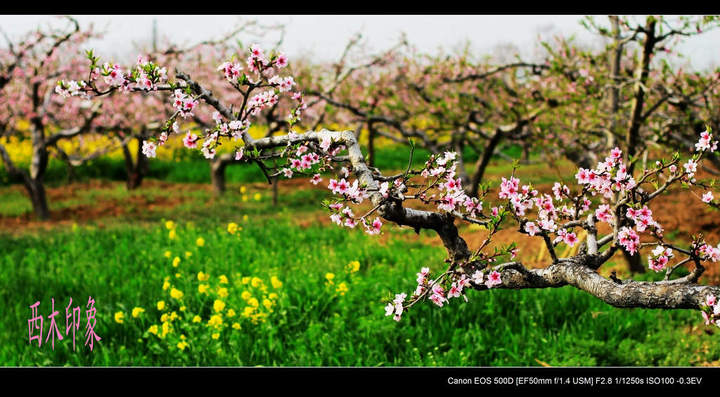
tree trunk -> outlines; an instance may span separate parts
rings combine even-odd
[[[368,164],[371,168],[375,166],[375,135],[376,135],[374,127],[370,123],[368,126]]]
[[[137,138],[138,143],[138,147],[136,155],[136,160],[134,161],[126,143],[122,147],[127,177],[126,186],[127,190],[133,190],[141,186],[142,181],[147,171],[147,160],[142,152],[143,138]]]
[[[226,190],[225,173],[225,169],[226,165],[221,159],[217,157],[211,161],[211,180],[213,187],[215,195],[222,195]]]
[[[648,17],[645,28],[646,37],[643,46],[643,51],[641,61],[638,67],[636,75],[637,80],[634,87],[634,93],[632,103],[632,113],[629,127],[626,134],[627,168],[628,174],[632,175],[634,168],[634,163],[630,163],[630,159],[638,153],[637,147],[640,143],[639,131],[643,120],[642,114],[644,106],[645,96],[645,88],[649,72],[649,66],[655,43],[655,28],[656,22],[653,17]]]
[[[279,178],[275,176],[272,180],[272,189],[273,193],[272,200],[273,206],[276,207],[278,206],[278,192]]]
[[[30,197],[35,215],[39,220],[46,220],[50,218],[50,212],[48,206],[45,189],[41,180],[26,178],[24,185]]]
[[[488,142],[485,147],[481,158],[477,161],[474,173],[473,173],[471,182],[469,195],[472,197],[477,197],[480,183],[482,181],[486,168],[489,163],[496,148],[503,138],[503,133],[498,130]]]

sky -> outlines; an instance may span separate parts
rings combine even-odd
[[[99,54],[130,59],[136,56],[133,43],[147,43],[151,42],[153,21],[157,19],[157,29],[160,37],[166,36],[175,42],[191,44],[202,40],[220,37],[240,21],[255,20],[262,24],[283,24],[287,27],[282,49],[290,57],[310,53],[321,62],[338,59],[349,39],[356,33],[361,33],[369,49],[380,50],[391,47],[404,31],[410,43],[425,52],[450,51],[469,40],[473,51],[484,55],[511,43],[526,59],[531,57],[538,35],[548,39],[552,34],[575,35],[579,41],[598,45],[598,38],[580,25],[581,15],[349,15],[271,15],[249,16],[225,15],[221,16],[203,15],[80,15],[76,17],[82,27],[93,23],[96,28],[107,32],[103,39],[89,44]],[[681,52],[690,55],[685,60],[696,70],[720,65],[720,29],[687,40],[680,48]],[[11,38],[17,37],[31,28],[48,24],[63,24],[56,17],[45,15],[0,15],[0,26]],[[598,20],[605,23],[606,16],[597,16]],[[278,40],[276,34],[270,41]]]

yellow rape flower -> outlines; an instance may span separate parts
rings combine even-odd
[[[344,295],[348,290],[348,288],[345,282],[341,282],[338,286],[337,285],[336,292],[340,293],[340,295]]]
[[[238,330],[242,329],[241,328],[241,325],[238,323],[236,322],[232,324],[232,328]]]
[[[252,294],[248,291],[246,290],[242,292],[241,297],[242,299],[246,300],[246,301],[252,297]]]
[[[145,312],[145,309],[144,309],[140,307],[134,307],[132,311],[132,316],[133,318],[137,318],[139,317],[141,313]]]
[[[192,252],[188,251],[185,252],[185,257],[188,258],[190,258],[192,256]]]
[[[183,292],[175,288],[172,288],[170,292],[171,297],[175,299],[180,299],[184,296]]]
[[[212,338],[216,340],[219,339],[220,334],[218,333],[213,333],[212,336]]]
[[[248,200],[248,199],[247,195],[242,195],[242,200],[243,202],[247,202]]]
[[[124,321],[124,313],[122,312],[116,312],[114,316],[115,321],[120,324],[122,324]]]
[[[172,220],[169,220],[165,222],[165,226],[168,230],[172,230],[175,229],[176,225]]]
[[[243,311],[242,316],[247,318],[251,316],[255,309],[255,308],[250,306],[246,306]]]
[[[274,293],[270,293],[267,297],[273,300],[274,300],[278,298],[278,294]]]
[[[180,258],[176,256],[173,260],[172,265],[174,267],[178,267],[179,264],[181,259]]]
[[[184,305],[180,307],[179,310],[183,312],[186,310],[186,305],[185,307]]]
[[[252,286],[256,288],[260,286],[263,283],[261,279],[257,277],[253,277],[251,283]]]
[[[166,251],[165,250],[164,255],[166,258],[170,258],[171,254],[172,256],[171,251]]]
[[[157,302],[157,309],[159,310],[163,310],[166,306],[164,301],[162,300]]]
[[[205,242],[205,240],[201,237],[199,237],[196,241],[197,246],[201,247],[204,246]]]
[[[193,323],[200,323],[202,320],[200,316],[199,315],[195,315],[192,320]]]
[[[207,281],[209,278],[209,274],[203,273],[205,272],[200,271],[197,276],[198,280],[201,281]]]
[[[273,288],[277,289],[281,288],[283,284],[276,276],[272,276],[271,279],[271,283],[273,287]]]
[[[247,188],[244,186],[243,185],[240,189],[240,191],[243,195],[244,194],[247,192]]]
[[[163,322],[163,323],[168,321],[169,319],[169,315],[167,313],[163,313],[165,314],[162,314],[161,318],[161,322]]]
[[[225,303],[221,300],[215,300],[213,306],[214,310],[217,312],[221,312],[225,307]]]
[[[175,320],[179,317],[175,311],[174,311],[170,313],[169,319],[170,321],[174,321]]]
[[[181,272],[180,274],[179,272],[175,274],[176,279],[177,278],[181,278]]]
[[[326,278],[328,283],[331,284],[333,284],[333,280],[335,277],[336,276],[332,273],[326,273],[325,278]]]
[[[227,311],[227,316],[229,317],[233,317],[237,314],[236,313],[232,308]]]
[[[170,284],[169,281],[165,280],[163,284],[162,290],[168,290],[166,289],[170,288]]]
[[[171,229],[168,235],[169,239],[174,240],[177,236],[175,229]]]
[[[217,292],[219,297],[224,298],[228,296],[228,289],[223,287],[222,288],[218,288]]]
[[[250,218],[247,217],[249,216],[245,214],[244,216],[243,214],[243,221],[246,221]]]
[[[229,283],[228,279],[225,275],[221,275],[220,277],[219,275],[219,282],[222,284],[227,284]]]
[[[236,223],[232,222],[228,224],[227,230],[230,234],[234,234],[236,233],[238,229],[238,225]]]
[[[172,328],[170,323],[168,322],[166,322],[162,324],[162,329],[161,338],[164,338],[167,334],[172,332]]]
[[[148,331],[149,333],[157,335],[158,333],[158,327],[157,325],[153,325],[149,327]]]
[[[250,282],[251,278],[249,277],[242,277],[242,284],[248,284]]]
[[[181,351],[185,349],[188,345],[188,343],[184,341],[180,341],[182,342],[178,342],[177,346]]]
[[[212,326],[217,328],[222,325],[222,318],[221,316],[216,314],[216,315],[211,316],[209,320],[208,321],[208,326]]]
[[[253,297],[248,300],[248,304],[253,307],[255,307],[255,308],[259,306],[259,303],[257,299]]]
[[[351,261],[347,266],[347,268],[351,274],[358,271],[360,267],[360,265],[359,261],[355,260],[356,261]]]
[[[263,305],[267,310],[271,310],[273,303],[268,299],[263,299]]]
[[[255,193],[254,198],[255,201],[260,201],[262,199],[262,195],[259,193]]]
[[[199,284],[198,287],[198,291],[199,293],[203,293],[207,294],[209,287],[207,284]]]

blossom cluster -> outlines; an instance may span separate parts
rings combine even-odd
[[[440,198],[435,200],[434,199],[435,195],[428,196],[423,193],[421,199],[428,200],[433,200],[437,203],[438,209],[445,212],[464,211],[467,215],[475,217],[482,211],[482,204],[477,198],[468,196],[463,189],[461,179],[456,177],[456,161],[457,154],[454,152],[445,152],[443,157],[432,155],[425,165],[420,175],[425,178],[433,177],[437,177],[436,183]]]
[[[663,270],[666,266],[670,258],[674,256],[671,248],[666,248],[659,244],[652,252],[652,256],[648,256],[648,260],[649,268],[657,272]]]
[[[720,328],[720,303],[715,295],[707,295],[705,305],[702,309],[702,315],[706,325],[714,324]]]

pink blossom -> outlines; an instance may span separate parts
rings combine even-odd
[[[710,203],[713,201],[714,197],[712,193],[713,192],[707,191],[702,197],[702,201],[706,203]]]
[[[320,174],[314,174],[310,181],[315,185],[316,185],[322,181],[322,179],[320,176]]]
[[[540,231],[538,227],[532,222],[527,222],[524,226],[524,230],[531,236],[533,236],[539,232]]]
[[[152,158],[156,157],[156,152],[157,146],[152,142],[148,141],[144,141],[143,144],[142,150],[143,154],[147,157]]]
[[[487,288],[491,288],[502,283],[500,273],[496,271],[492,271],[494,272],[491,272],[488,279],[485,283],[485,284]]]

